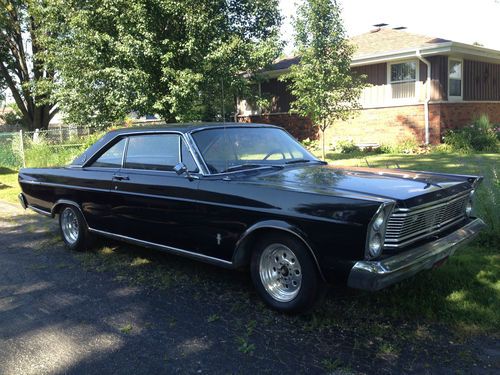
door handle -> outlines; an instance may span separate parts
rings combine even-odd
[[[116,175],[113,175],[113,180],[121,181],[125,180],[129,180],[129,177],[125,175],[118,174],[114,174]]]

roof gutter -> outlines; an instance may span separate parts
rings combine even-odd
[[[419,60],[426,64],[427,68],[426,92],[426,97],[424,103],[424,112],[425,134],[425,144],[428,145],[429,143],[429,104],[431,97],[431,63],[425,58],[421,56],[420,50],[416,50],[416,55]]]

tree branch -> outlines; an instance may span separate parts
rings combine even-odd
[[[11,91],[15,101],[20,110],[27,121],[30,122],[32,121],[32,117],[27,109],[26,105],[9,73],[7,69],[1,61],[0,63],[0,73],[4,78],[8,86]]]

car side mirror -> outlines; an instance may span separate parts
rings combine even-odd
[[[173,168],[173,169],[177,175],[187,174],[186,175],[186,177],[191,181],[199,179],[199,177],[198,176],[194,176],[189,172],[187,166],[182,162],[178,162]]]
[[[177,175],[181,175],[188,172],[187,166],[184,163],[180,162],[173,167],[173,169]]]

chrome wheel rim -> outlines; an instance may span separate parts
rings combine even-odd
[[[65,239],[69,244],[73,244],[77,241],[79,233],[79,226],[77,217],[74,211],[70,208],[65,208],[61,215],[61,226],[63,235]]]
[[[259,267],[259,272],[261,281],[265,289],[270,296],[277,301],[282,302],[288,302],[294,299],[300,291],[302,278],[302,272],[300,264],[296,256],[292,250],[283,244],[276,243],[268,246],[264,249],[260,258]]]

